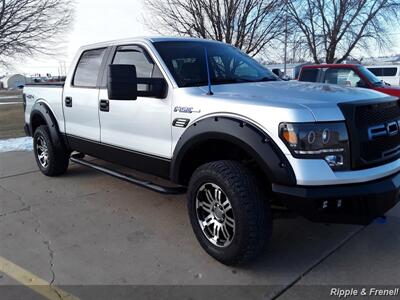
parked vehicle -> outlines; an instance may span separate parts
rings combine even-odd
[[[400,87],[396,87],[388,85],[377,77],[364,66],[356,64],[321,64],[319,65],[308,65],[302,67],[299,77],[299,81],[314,82],[336,84],[347,87],[355,87],[366,88],[381,92],[393,96],[400,97]]]
[[[33,136],[35,158],[42,173],[48,176],[57,176],[66,172],[70,160],[160,193],[181,193],[187,191],[187,206],[192,227],[201,246],[213,257],[225,264],[231,265],[250,261],[262,252],[271,236],[273,220],[272,206],[297,212],[315,222],[365,224],[383,215],[399,201],[400,173],[400,103],[398,98],[365,89],[353,89],[294,81],[288,82],[282,81],[254,60],[233,47],[220,42],[183,38],[139,38],[97,44],[82,47],[77,54],[64,84],[43,84],[26,86],[24,90],[26,133]],[[85,159],[86,154],[168,179],[176,185],[166,187],[106,168]]]
[[[366,68],[370,71],[377,77],[381,80],[391,85],[399,86],[400,84],[400,65],[386,65],[382,66],[367,66]]]
[[[287,81],[292,79],[287,75],[285,75],[285,74],[282,70],[278,68],[274,68],[273,70],[272,68],[272,73],[274,74],[281,79]]]

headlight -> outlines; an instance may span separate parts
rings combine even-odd
[[[324,123],[280,123],[279,130],[280,137],[287,146],[294,157],[306,159],[324,159],[333,170],[348,170],[350,166],[350,158],[349,143],[346,125],[342,122],[332,123],[334,122],[328,122]]]

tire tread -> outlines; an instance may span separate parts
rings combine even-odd
[[[225,264],[232,265],[243,264],[253,260],[262,252],[263,252],[272,233],[272,220],[267,198],[264,191],[253,174],[250,169],[245,166],[240,162],[227,160],[221,160],[208,163],[201,166],[197,169],[191,179],[189,186],[189,197],[193,197],[196,191],[192,191],[192,187],[197,180],[203,176],[212,174],[218,178],[223,178],[226,186],[230,186],[232,190],[239,198],[241,202],[241,209],[244,213],[240,214],[245,217],[247,226],[246,231],[246,240],[238,253],[234,257],[223,259],[216,258]]]
[[[38,161],[35,152],[35,157],[38,163],[38,165],[43,174],[50,177],[54,176],[58,176],[66,172],[69,164],[69,153],[62,145],[55,146],[52,140],[50,135],[49,128],[45,125],[40,125],[35,131],[34,136],[35,141],[37,136],[38,135],[42,135],[46,141],[48,148],[50,159],[49,165],[47,169],[43,169],[40,165]]]

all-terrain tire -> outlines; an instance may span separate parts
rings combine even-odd
[[[61,145],[55,146],[52,140],[48,127],[44,125],[41,125],[35,130],[33,138],[33,145],[35,157],[38,166],[42,173],[47,176],[57,176],[62,174],[66,172],[68,167],[70,154],[65,147]]]
[[[206,252],[220,262],[227,265],[243,264],[256,259],[264,250],[272,234],[272,221],[270,205],[265,193],[251,170],[239,162],[233,161],[215,161],[201,166],[195,171],[190,181],[188,189],[188,211],[192,227],[199,242]],[[215,204],[211,209],[207,201],[218,198],[223,199],[218,202],[225,202],[224,207],[231,207],[230,211],[224,209],[223,205]],[[216,232],[214,228],[216,223],[218,228],[225,228],[224,232],[220,229],[217,238],[212,235]],[[230,226],[232,217],[234,221],[234,226]],[[213,222],[214,225],[205,225]],[[212,196],[214,190],[215,197]],[[224,238],[228,236],[232,238]]]

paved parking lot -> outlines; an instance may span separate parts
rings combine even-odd
[[[0,274],[0,285],[17,285],[22,272],[29,272],[33,278],[39,278],[72,294],[77,298],[86,299],[82,290],[74,290],[73,286],[104,285],[165,285],[186,286],[209,285],[213,286],[248,285],[246,294],[250,299],[252,287],[263,287],[253,299],[293,299],[308,298],[310,290],[302,287],[322,285],[327,287],[319,297],[328,297],[328,288],[337,285],[363,285],[400,284],[400,206],[395,207],[388,215],[387,224],[374,223],[366,227],[347,225],[334,225],[314,224],[301,218],[275,221],[274,233],[270,247],[260,260],[246,267],[234,268],[224,266],[209,257],[200,247],[194,237],[187,217],[184,196],[163,196],[72,163],[67,174],[57,178],[48,178],[39,173],[31,152],[10,152],[0,154],[0,262],[9,262],[21,268]],[[26,292],[33,297],[39,297],[36,292],[26,287]],[[154,296],[154,290],[148,289],[144,293]],[[228,288],[224,296],[236,290]],[[192,291],[192,300],[197,298]]]

